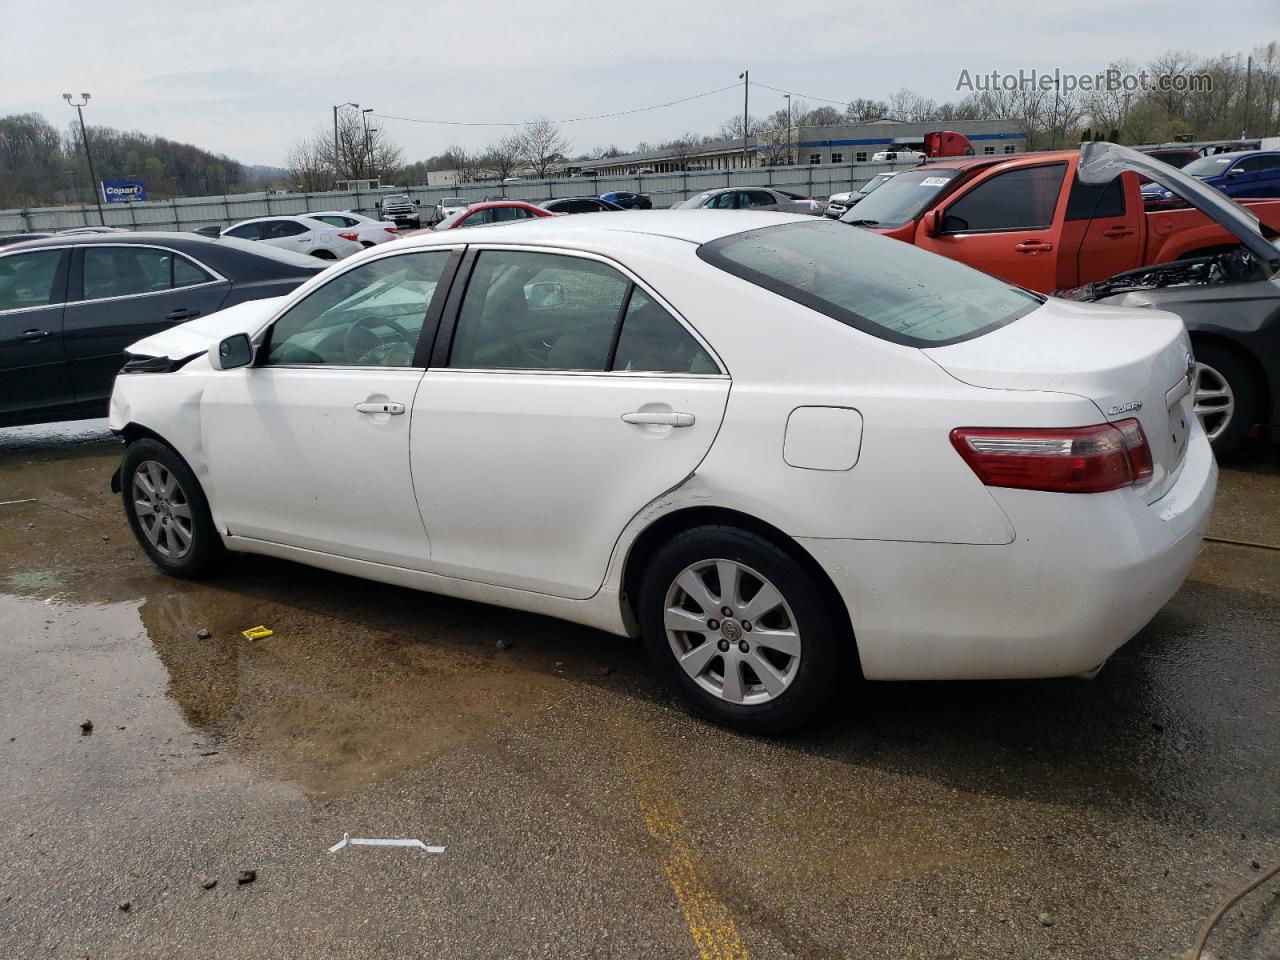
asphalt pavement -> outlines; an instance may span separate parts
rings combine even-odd
[[[849,685],[844,703],[821,725],[799,736],[767,741],[738,735],[690,717],[654,677],[638,644],[565,623],[361,581],[264,558],[237,558],[218,579],[196,584],[162,577],[136,547],[108,481],[120,452],[99,421],[0,432],[0,958],[700,958],[1177,958],[1220,899],[1280,859],[1280,524],[1280,449],[1257,444],[1224,466],[1211,536],[1198,562],[1182,591],[1093,681]],[[1232,910],[1210,943],[1217,959],[1280,957],[1280,881]],[[358,845],[327,852],[341,837],[416,838],[443,851]],[[240,632],[260,624],[274,635],[249,641]]]

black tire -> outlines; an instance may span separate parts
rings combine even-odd
[[[715,721],[752,734],[773,735],[795,730],[811,720],[829,703],[840,680],[857,682],[857,672],[849,668],[846,656],[850,642],[816,584],[802,566],[772,542],[756,534],[727,525],[704,525],[682,532],[656,552],[644,573],[639,599],[642,634],[652,660],[694,710]],[[680,574],[702,562],[722,559],[750,568],[775,587],[794,616],[794,627],[800,638],[798,664],[784,689],[763,703],[733,703],[708,690],[681,667],[664,623],[668,594]],[[732,635],[750,642],[753,636],[749,622],[724,618],[720,633],[709,632],[701,642],[718,644],[717,650],[734,649],[723,633],[729,623],[738,624]],[[716,658],[722,678],[726,674],[725,655],[712,654],[711,666],[699,676],[714,685]],[[702,638],[677,633],[677,642]],[[753,676],[749,663],[747,677]]]
[[[121,469],[120,487],[126,516],[137,541],[154,564],[165,573],[182,579],[198,579],[208,574],[225,553],[225,548],[212,522],[207,500],[197,479],[183,459],[170,447],[154,439],[145,438],[132,442],[126,450]],[[165,516],[158,520],[140,519],[134,480],[141,467],[145,481],[150,482],[152,470],[149,464],[159,464],[161,478],[171,476],[174,482],[173,492],[165,496],[161,508]],[[153,542],[145,528],[162,521],[167,525],[156,536],[160,543]],[[182,531],[167,532],[179,523]],[[179,516],[184,506],[189,517]],[[184,549],[182,532],[188,541]]]
[[[1192,341],[1195,361],[1207,367],[1228,385],[1234,400],[1234,409],[1215,437],[1211,435],[1211,443],[1216,455],[1221,456],[1234,450],[1245,440],[1256,420],[1258,408],[1258,388],[1252,372],[1243,358],[1233,350],[1218,344]],[[1206,431],[1216,428],[1217,422],[1214,418],[1207,418]],[[1198,371],[1195,386],[1199,386],[1204,374]]]

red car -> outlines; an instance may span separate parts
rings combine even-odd
[[[431,227],[423,230],[410,232],[404,236],[412,236],[429,232],[464,227],[491,225],[528,219],[553,216],[550,212],[527,202],[516,200],[502,200],[475,203],[448,217]]]

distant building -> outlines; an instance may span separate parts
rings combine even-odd
[[[846,164],[869,162],[874,153],[896,147],[907,148],[921,143],[925,134],[946,129],[965,135],[973,144],[976,155],[1011,154],[1026,150],[1026,137],[1015,121],[993,120],[906,122],[885,118],[874,122],[813,126],[797,125],[790,130],[789,157],[791,164]],[[664,149],[592,161],[579,161],[575,164],[584,175],[622,175],[653,172],[662,173],[684,170],[735,169],[785,163],[788,158],[788,133],[785,129],[748,137],[745,154],[741,139],[712,141],[693,148]]]

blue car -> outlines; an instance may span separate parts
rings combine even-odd
[[[1257,198],[1280,197],[1280,151],[1245,150],[1202,157],[1183,167],[1181,172],[1195,177],[1233,198]],[[1151,206],[1161,206],[1178,202],[1177,198],[1168,190],[1156,183],[1145,183],[1141,189],[1144,201]]]

